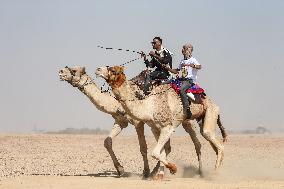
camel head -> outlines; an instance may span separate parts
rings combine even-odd
[[[113,89],[116,88],[120,87],[124,82],[126,79],[124,72],[124,67],[118,66],[108,67],[108,66],[106,67],[101,67],[97,68],[97,69],[95,73],[98,76],[96,77],[101,77],[105,79],[107,82]]]
[[[65,68],[59,70],[59,77],[61,81],[66,81],[71,84],[71,85],[76,86],[78,85],[80,80],[82,76],[86,74],[85,69],[85,67],[75,67],[71,68],[66,66]]]

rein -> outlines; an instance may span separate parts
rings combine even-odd
[[[140,52],[133,50],[119,48],[105,47],[99,45],[99,46],[96,47],[107,50],[115,50],[129,52],[140,54],[141,56],[141,57],[131,60],[119,65],[120,66],[125,67],[125,65],[138,60],[143,58],[142,55],[144,55],[144,53],[142,51]],[[156,93],[147,95],[145,98],[141,99],[137,98],[137,99],[126,100],[128,101],[131,101],[142,100],[149,97],[150,96],[157,95],[165,92],[172,88],[173,87],[169,87],[169,88],[163,91]],[[103,86],[104,87],[106,83],[104,83],[101,87],[101,93],[105,93],[106,92],[110,93],[110,95],[114,98],[119,101],[124,101],[120,99],[119,99],[113,95],[109,92],[110,90],[109,86],[107,89],[108,90],[103,90]],[[145,56],[149,56],[151,55],[147,55]],[[107,67],[109,67],[108,65]]]
[[[98,46],[96,47],[101,48],[107,50],[114,50],[123,51],[137,53],[141,55],[142,55],[142,53],[134,50],[125,49],[117,48],[119,49],[114,48],[110,48],[101,46]]]
[[[136,53],[142,55],[144,54],[141,52],[140,52],[133,50],[126,49],[116,48],[106,47],[100,46],[96,46],[99,48],[107,50],[115,50],[129,52]],[[126,62],[120,65],[121,66],[123,66],[124,68],[125,65],[138,60],[143,58],[144,57],[140,57],[135,59],[134,59]],[[147,55],[145,56],[149,56],[151,55]]]
[[[172,89],[171,85],[170,87],[162,91],[155,93],[151,93],[143,98],[136,98],[128,100],[123,100],[118,98],[109,92],[109,91],[110,90],[108,86],[108,90],[102,90],[102,86],[101,89],[101,93],[105,93],[106,92],[110,93],[111,96],[117,100],[121,102],[134,101],[144,100],[150,97],[150,96],[154,96],[157,95],[162,94],[170,90],[171,89]],[[105,84],[104,82],[103,87]]]

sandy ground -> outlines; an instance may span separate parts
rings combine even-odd
[[[225,145],[225,156],[224,161],[220,169],[215,173],[214,166],[216,156],[208,143],[200,136],[199,137],[202,143],[202,156],[204,172],[204,178],[199,177],[196,172],[198,164],[193,144],[188,136],[173,136],[171,141],[172,147],[172,151],[168,158],[171,162],[175,162],[178,166],[178,171],[176,175],[171,175],[167,171],[165,181],[159,181],[141,180],[141,176],[143,163],[139,150],[137,136],[120,136],[115,139],[113,143],[114,151],[127,172],[123,178],[117,178],[112,162],[107,152],[103,146],[103,141],[106,136],[88,135],[41,135],[37,134],[23,135],[0,134],[0,188],[6,189],[29,188],[55,188],[61,189],[66,188],[70,189],[77,188],[122,188],[126,189],[135,188],[141,188],[145,189],[152,188],[174,189],[181,188],[271,188],[284,188],[284,135],[230,135],[229,140]],[[150,153],[155,143],[152,136],[147,136],[147,141]],[[149,155],[150,165],[152,169],[156,163]]]

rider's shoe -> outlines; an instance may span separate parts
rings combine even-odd
[[[189,92],[188,94],[187,92],[187,96],[192,100],[195,101],[195,97],[194,97],[193,93]]]

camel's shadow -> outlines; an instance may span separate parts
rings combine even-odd
[[[125,172],[124,174],[119,176],[116,171],[106,171],[98,173],[94,174],[80,175],[74,175],[77,176],[83,176],[98,177],[105,177],[120,178],[136,177],[140,177],[141,175],[129,172]]]
[[[59,174],[55,176],[64,176],[69,177],[67,176],[84,177],[105,177],[120,178],[137,177],[142,177],[142,175],[134,173],[129,172],[125,172],[124,174],[119,176],[116,171],[106,171],[98,173],[91,174],[93,173],[87,174]],[[30,175],[39,176],[53,176],[53,174],[32,174]]]

